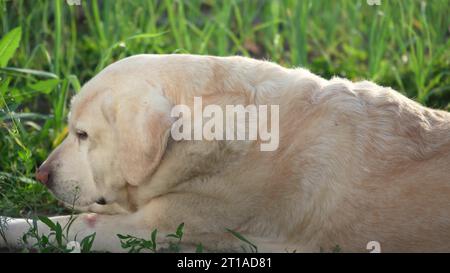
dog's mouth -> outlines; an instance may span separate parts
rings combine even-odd
[[[59,205],[64,206],[64,207],[78,211],[85,212],[89,212],[91,207],[94,206],[105,206],[109,204],[104,197],[101,197],[90,203],[77,204],[73,202],[68,202],[59,198],[57,198]]]

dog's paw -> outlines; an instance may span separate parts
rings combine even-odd
[[[7,243],[7,239],[9,224],[12,220],[12,218],[7,217],[3,216],[0,216],[0,248],[5,248],[9,245]]]

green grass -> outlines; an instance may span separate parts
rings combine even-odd
[[[22,249],[8,249],[13,252],[19,251],[23,252],[56,253],[66,253],[75,252],[86,253],[93,252],[92,247],[96,236],[95,232],[83,238],[71,237],[69,232],[73,223],[77,219],[76,215],[72,214],[68,221],[63,227],[60,223],[54,222],[49,218],[44,216],[33,217],[28,230],[21,238]],[[167,234],[164,239],[168,241],[168,246],[162,245],[158,245],[157,240],[158,229],[155,229],[151,232],[148,240],[130,235],[117,234],[117,242],[120,243],[123,250],[129,253],[139,253],[143,251],[155,253],[160,252],[178,253],[182,251],[186,251],[182,244],[184,233],[184,223],[181,223],[174,233]],[[224,231],[231,233],[241,244],[241,250],[245,253],[258,253],[257,246],[251,242],[241,234],[233,230],[225,229]],[[4,235],[4,231],[8,229],[8,221],[0,217],[0,236]],[[40,221],[49,228],[49,232],[43,235],[39,230],[37,221]],[[201,242],[196,244],[196,253],[202,253],[205,251]],[[75,240],[79,241],[78,249],[72,244]]]
[[[0,36],[9,43],[0,46],[0,215],[16,216],[29,216],[37,214],[54,215],[64,211],[48,193],[33,178],[35,169],[64,137],[69,98],[79,91],[81,85],[107,65],[126,56],[141,53],[187,53],[221,55],[243,55],[272,60],[288,67],[303,66],[324,77],[337,75],[355,80],[368,79],[392,87],[426,105],[449,110],[450,94],[450,21],[448,15],[450,0],[419,1],[407,0],[392,1],[382,0],[382,6],[368,6],[365,0],[350,0],[332,1],[328,0],[244,1],[176,1],[172,0],[152,1],[82,1],[82,6],[70,6],[63,1],[0,0]]]

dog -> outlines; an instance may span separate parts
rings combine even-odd
[[[342,252],[368,252],[367,247],[375,242],[382,252],[450,252],[450,116],[448,112],[427,108],[393,90],[368,81],[353,82],[338,77],[327,80],[301,68],[287,69],[271,62],[236,56],[226,57],[188,55],[142,55],[130,56],[110,65],[85,84],[79,93],[72,99],[66,138],[37,170],[36,177],[62,202],[82,212],[72,224],[69,234],[80,239],[95,232],[94,249],[100,251],[123,252],[117,234],[129,234],[147,239],[153,229],[158,228],[158,245],[163,248],[169,245],[166,235],[173,232],[180,223],[184,223],[183,247],[190,249],[201,243],[207,251],[240,251],[242,244],[229,230],[239,233],[257,246],[260,252],[312,252],[327,251],[338,245]],[[203,106],[214,105],[277,105],[279,109],[279,143],[273,151],[260,151],[261,140],[175,140],[170,132],[175,121],[170,110],[177,105],[192,107],[196,97],[202,98]],[[10,219],[2,244],[17,248],[18,238],[29,229],[29,219]],[[63,226],[69,219],[69,215],[51,218]],[[47,226],[38,221],[39,233],[49,233]]]

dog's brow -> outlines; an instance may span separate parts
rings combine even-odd
[[[75,132],[76,131],[76,127],[69,123],[68,126],[68,131],[71,132]]]

